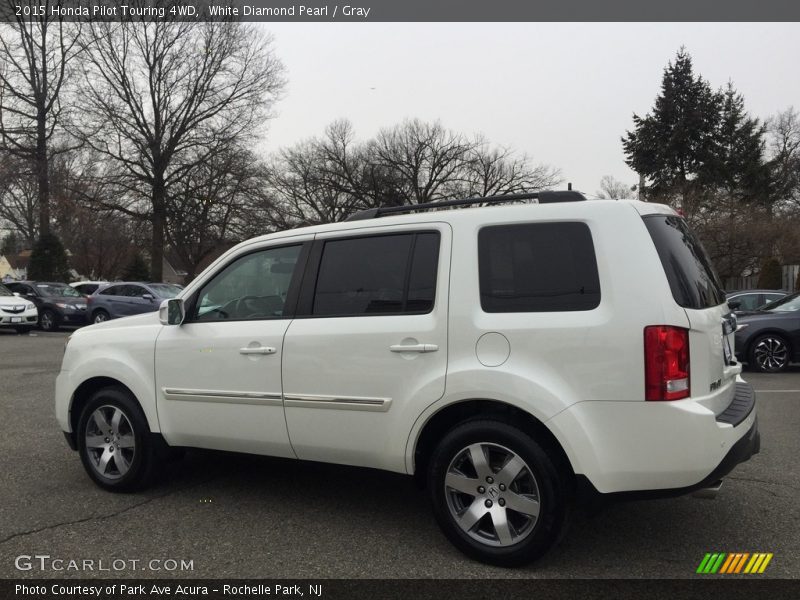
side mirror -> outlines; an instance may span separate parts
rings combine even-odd
[[[17,297],[21,297],[20,293],[18,292],[13,292],[13,295]]]
[[[181,325],[185,318],[184,300],[180,298],[174,298],[172,299],[164,300],[159,307],[159,319],[162,325]]]
[[[142,295],[142,297],[143,299],[151,301],[154,300],[154,296],[152,294],[146,293]]]
[[[727,304],[731,310],[735,310],[739,309],[741,305],[741,301],[737,300],[729,300]]]

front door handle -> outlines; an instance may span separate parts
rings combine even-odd
[[[244,347],[239,349],[239,353],[243,355],[267,355],[276,353],[276,348],[272,347],[258,346],[256,347]]]
[[[434,344],[398,344],[390,346],[390,351],[399,353],[406,352],[426,353],[438,351],[438,345]]]

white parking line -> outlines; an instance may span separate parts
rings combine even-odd
[[[794,389],[792,390],[754,390],[758,393],[800,393],[800,389]]]

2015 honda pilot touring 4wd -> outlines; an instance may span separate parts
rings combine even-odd
[[[124,491],[145,487],[170,447],[196,447],[370,467],[415,475],[427,488],[438,523],[450,541],[470,556],[499,565],[523,564],[545,553],[563,529],[569,504],[580,494],[667,496],[715,486],[725,474],[759,450],[754,392],[741,378],[732,347],[736,325],[704,250],[680,216],[667,206],[631,201],[587,201],[577,192],[543,192],[536,194],[367,210],[345,222],[274,233],[242,243],[223,255],[158,312],[87,327],[71,335],[56,386],[56,415],[70,445],[77,450],[89,476],[105,489]]]

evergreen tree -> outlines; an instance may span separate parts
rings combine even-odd
[[[147,263],[140,253],[137,252],[125,268],[123,272],[123,279],[129,281],[150,281],[150,271]]]
[[[652,112],[642,117],[634,114],[634,131],[628,131],[622,139],[627,165],[648,180],[647,198],[677,203],[685,212],[692,212],[702,200],[707,190],[706,185],[712,173],[707,172],[717,149],[717,134],[719,130],[722,95],[712,90],[708,82],[694,74],[692,60],[685,48],[681,48],[673,61],[665,68],[660,91]]]
[[[759,288],[768,289],[780,289],[782,285],[782,271],[780,263],[774,258],[768,258],[762,265],[760,270],[757,284]]]
[[[20,240],[17,234],[12,231],[3,238],[2,244],[0,244],[0,256],[9,256],[18,254],[20,250]]]
[[[44,233],[37,241],[33,247],[27,273],[28,279],[43,281],[55,281],[66,282],[69,278],[69,271],[66,253],[58,237],[52,233]]]
[[[717,136],[717,150],[710,170],[715,183],[719,189],[727,198],[765,205],[770,204],[770,168],[765,159],[765,142],[766,126],[757,119],[750,116],[745,109],[743,96],[737,92],[730,81],[723,94],[720,115],[720,124]]]

